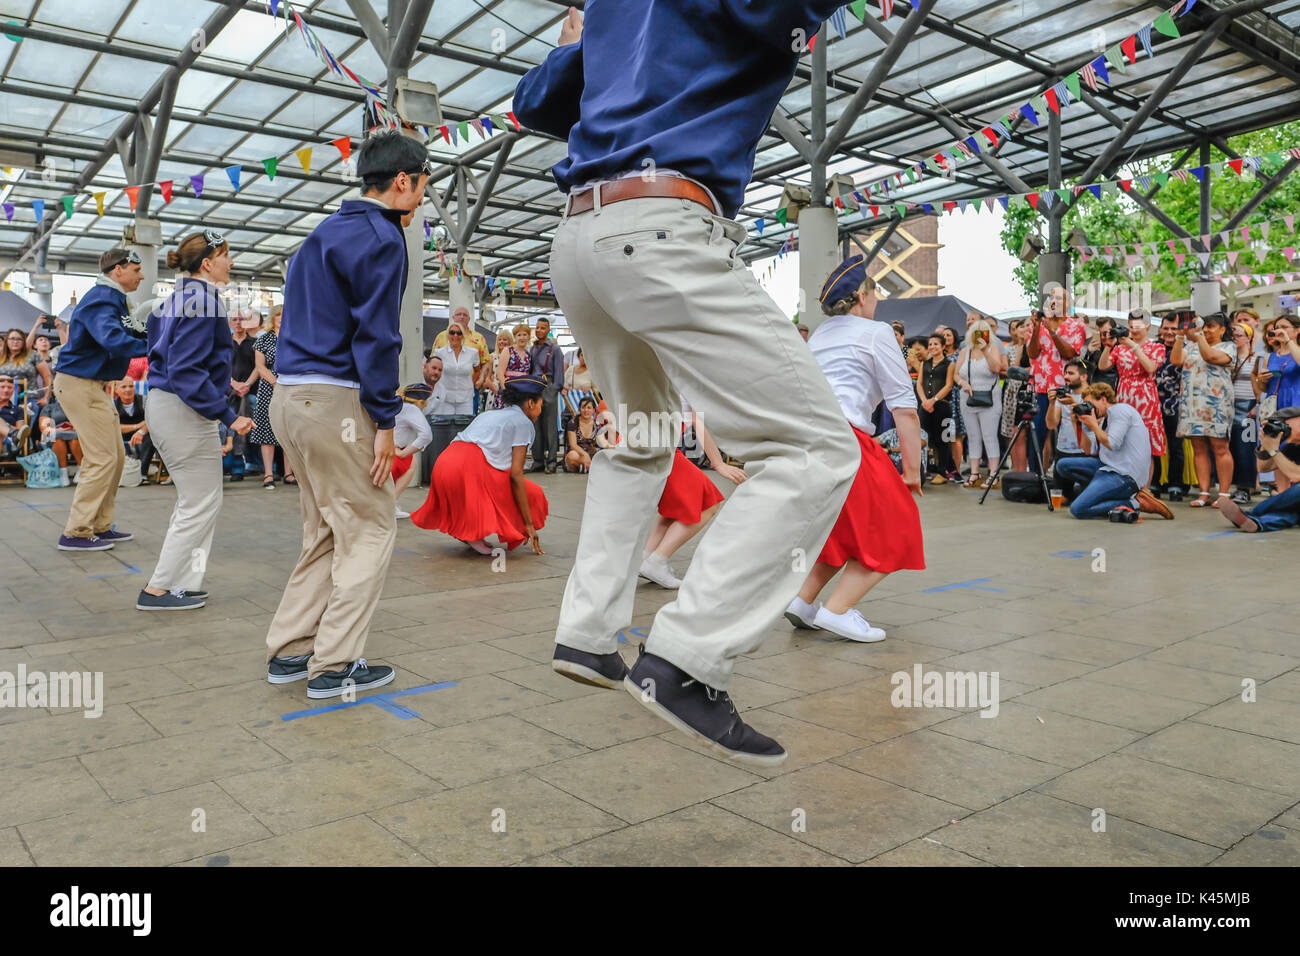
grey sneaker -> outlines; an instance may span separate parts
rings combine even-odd
[[[339,671],[324,673],[308,681],[307,697],[314,699],[342,696],[350,689],[354,691],[368,690],[391,683],[395,678],[395,672],[392,667],[382,666],[370,667],[363,657]]]
[[[178,589],[167,592],[162,595],[153,595],[142,589],[137,599],[136,609],[143,611],[176,611],[197,609],[203,607],[206,602],[204,598],[188,596],[184,590]]]
[[[310,655],[303,655],[290,657],[274,657],[268,663],[268,682],[275,684],[284,684],[307,678]]]

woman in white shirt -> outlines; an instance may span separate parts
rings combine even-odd
[[[542,412],[543,380],[532,376],[512,379],[501,391],[507,407],[484,412],[456,436],[434,463],[427,500],[410,518],[420,528],[444,531],[485,556],[494,553],[486,538],[496,534],[500,545],[512,550],[527,539],[535,553],[542,554],[538,534],[548,515],[548,502],[541,488],[524,477],[524,463],[535,434],[534,423]]]
[[[920,496],[920,424],[912,382],[889,325],[872,320],[877,301],[874,282],[867,274],[865,257],[857,256],[843,262],[825,283],[819,299],[827,318],[811,336],[808,345],[827,378],[860,447],[861,464],[837,520],[801,590],[788,607],[786,617],[796,628],[823,629],[856,642],[882,641],[887,634],[864,619],[855,607],[873,587],[895,570],[925,568],[919,511],[912,495]],[[882,401],[894,416],[899,438],[903,475],[899,475],[885,451],[873,438],[872,412]],[[823,606],[816,598],[842,568],[843,573]]]
[[[432,431],[423,411],[433,392],[432,387],[424,383],[405,386],[399,393],[404,402],[395,419],[394,434],[395,451],[392,469],[395,487],[395,498],[399,499],[414,477],[412,466],[414,453],[428,447],[432,440]],[[395,506],[396,519],[410,518],[410,513],[403,510],[399,504]]]
[[[444,387],[440,400],[433,410],[433,416],[473,416],[476,372],[481,360],[477,349],[466,346],[464,329],[458,324],[452,322],[447,329],[448,345],[432,352],[443,360],[443,375],[441,381]]]

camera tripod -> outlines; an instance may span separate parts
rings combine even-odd
[[[1049,512],[1055,511],[1047,481],[1037,438],[1033,415],[1024,415],[1021,419],[1006,449],[1003,453],[988,480],[988,484],[979,500],[980,506],[984,503],[1004,466],[1016,442],[1022,434],[1027,432],[1027,441],[1033,462],[1037,464],[1037,472],[1039,480]]]

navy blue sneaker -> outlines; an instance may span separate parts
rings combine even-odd
[[[206,590],[184,590],[183,594],[188,597],[203,599],[207,599],[209,595]]]
[[[201,598],[188,596],[185,591],[178,589],[167,592],[161,595],[154,595],[142,589],[137,598],[136,609],[143,611],[176,611],[197,609],[205,606],[205,599]]]
[[[697,742],[741,764],[766,767],[778,766],[787,758],[787,752],[776,741],[757,732],[741,719],[727,693],[708,686],[665,659],[645,652],[642,644],[639,657],[624,680],[625,689],[656,715]]]
[[[605,688],[614,688],[620,686],[627,675],[628,670],[621,656],[616,652],[600,655],[583,651],[557,643],[551,666],[554,671],[579,683]]]
[[[303,655],[290,657],[274,657],[268,663],[268,682],[275,684],[284,684],[307,678],[310,655]]]
[[[101,539],[113,543],[121,543],[133,540],[133,535],[127,532],[117,531],[117,525],[113,524],[108,531],[97,532],[97,536]]]
[[[61,535],[58,541],[58,549],[66,551],[103,551],[112,549],[114,546],[112,541],[108,541],[98,536],[82,537]]]
[[[307,697],[315,699],[343,696],[348,690],[357,691],[367,690],[388,684],[395,679],[395,672],[392,667],[382,666],[370,667],[363,657],[339,671],[323,673],[308,681]]]

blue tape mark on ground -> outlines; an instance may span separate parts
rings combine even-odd
[[[924,590],[922,593],[934,593],[951,590],[964,589],[984,590],[999,593],[1005,593],[1004,589],[982,586],[984,582],[991,581],[992,577],[976,579]]]
[[[126,565],[126,570],[121,572],[117,572],[109,574],[89,575],[88,579],[98,579],[115,577],[120,576],[126,576],[141,573],[141,569],[132,565]]]
[[[353,701],[327,705],[307,710],[292,712],[280,716],[284,722],[334,711],[372,704],[403,719],[408,719],[421,716],[418,712],[395,703],[393,698],[429,692],[457,686],[457,682],[442,682],[405,689],[385,694],[375,694]]]
[[[644,639],[648,636],[648,628],[644,627],[628,628],[627,633],[637,638]],[[628,639],[624,635],[624,633],[621,629],[617,634],[618,643],[628,643]]]
[[[1048,555],[1051,557],[1074,559],[1085,558],[1089,556],[1091,552],[1085,551],[1079,551],[1065,550]]]
[[[18,509],[35,510],[41,508],[54,508],[67,507],[66,503],[62,505],[57,503],[33,504],[25,503],[22,504],[0,507],[0,510],[13,510]]]

